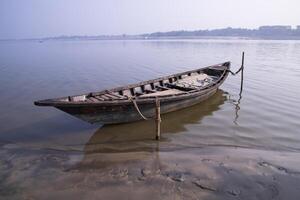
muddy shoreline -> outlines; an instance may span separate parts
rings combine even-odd
[[[16,145],[3,145],[0,150],[1,162],[0,166],[1,170],[0,195],[1,199],[125,199],[260,199],[298,199],[300,192],[300,154],[296,152],[263,150],[227,147],[208,147],[190,148],[168,151],[154,151],[128,150],[121,152],[88,152],[32,148],[25,149]]]

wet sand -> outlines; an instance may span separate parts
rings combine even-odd
[[[97,152],[83,154],[79,151],[65,151],[52,149],[24,148],[17,145],[5,145],[1,147],[0,154],[1,158],[0,171],[0,195],[1,199],[288,199],[298,199],[300,192],[300,154],[296,152],[285,152],[229,147],[188,147],[176,150],[165,146],[165,142],[151,142],[158,147],[156,151],[129,149],[121,151],[109,152],[101,152],[103,149],[101,144]]]

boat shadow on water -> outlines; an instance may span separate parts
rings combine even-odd
[[[155,124],[154,120],[141,121],[133,123],[114,125],[105,125],[100,128],[93,134],[85,145],[84,150],[85,155],[97,153],[117,153],[140,152],[147,152],[162,151],[166,150],[165,147],[172,149],[172,145],[170,141],[172,138],[172,134],[179,133],[186,131],[186,125],[200,123],[203,118],[210,115],[214,112],[220,109],[220,107],[227,99],[226,91],[218,90],[215,95],[203,102],[197,105],[181,110],[163,115],[162,118],[161,129],[162,137],[159,143],[155,140]]]

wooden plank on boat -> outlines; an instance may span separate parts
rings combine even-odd
[[[99,101],[103,101],[104,99],[99,96],[95,96],[93,97],[99,100]]]
[[[163,86],[162,86],[157,86],[155,87],[163,90],[168,90],[171,89]]]
[[[91,97],[87,98],[94,102],[99,102],[99,100],[94,97]]]
[[[89,103],[90,103],[94,102],[88,98],[87,97],[85,101]]]
[[[148,93],[153,93],[157,92],[157,91],[149,89],[145,89],[145,92]]]
[[[99,96],[105,100],[110,100],[111,98],[106,96],[105,94],[101,94],[103,95]]]
[[[111,95],[115,97],[116,98],[121,99],[126,98],[124,96],[114,93],[108,93]]]
[[[118,99],[120,98],[116,96],[110,93],[111,94],[103,94],[106,96],[110,98],[111,99]]]
[[[139,97],[149,97],[164,96],[175,95],[185,93],[184,91],[176,89],[168,89],[170,90],[158,91],[154,93],[144,94]]]

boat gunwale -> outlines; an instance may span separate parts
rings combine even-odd
[[[111,92],[116,92],[122,90],[128,90],[128,89],[157,82],[171,78],[178,77],[186,74],[193,73],[206,70],[207,69],[215,67],[219,67],[224,66],[223,72],[220,76],[218,80],[202,88],[184,92],[185,93],[167,95],[159,97],[161,102],[167,101],[184,99],[188,97],[191,97],[200,95],[216,88],[223,83],[228,74],[228,68],[229,70],[231,65],[230,61],[225,62],[196,69],[174,74],[153,79],[133,84],[127,84],[129,85],[114,88],[103,90],[99,92],[93,92],[76,95],[56,98],[36,101],[33,103],[38,106],[43,106],[66,107],[89,106],[106,106],[125,105],[132,104],[132,100],[128,98],[94,102],[78,101],[71,102],[73,101],[60,101],[61,99],[65,99],[69,97],[73,97],[92,94],[93,95],[97,95],[108,94]],[[156,96],[150,97],[143,97],[133,96],[136,102],[143,104],[155,102]]]

